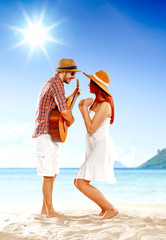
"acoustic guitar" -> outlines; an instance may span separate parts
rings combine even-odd
[[[63,142],[65,141],[67,136],[68,128],[64,119],[58,109],[58,107],[57,107],[53,109],[52,110],[50,114],[50,133],[53,141],[56,142]],[[73,98],[72,102],[69,100],[67,100],[67,103],[71,111],[72,111],[73,108],[78,95],[79,85],[79,81],[77,78],[77,86],[76,88],[77,90]]]

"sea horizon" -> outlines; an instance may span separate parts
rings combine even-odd
[[[135,203],[133,204],[142,203],[162,204],[166,203],[166,194],[165,190],[166,180],[166,169],[151,169],[129,168],[120,168],[115,170],[115,177],[118,182],[114,184],[110,184],[106,182],[98,181],[92,181],[91,184],[96,187],[105,195],[107,199],[114,203]],[[42,177],[37,176],[36,168],[0,168],[0,182],[1,186],[0,191],[0,202],[15,203],[24,202],[33,204],[34,203],[38,203],[42,201]],[[55,189],[53,193],[55,202],[86,202],[90,201],[74,187],[74,179],[76,175],[79,168],[60,168],[60,173],[57,175],[54,186]]]

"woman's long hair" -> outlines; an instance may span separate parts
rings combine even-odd
[[[101,97],[105,99],[105,101],[109,103],[111,107],[112,111],[112,116],[110,122],[110,124],[113,124],[114,120],[114,102],[112,96],[111,96],[108,94],[103,90],[94,82],[93,81],[92,79],[90,82],[90,88],[91,92],[95,94],[96,96],[95,102],[98,103],[102,102],[103,101],[99,100]]]

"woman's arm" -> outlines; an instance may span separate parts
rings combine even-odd
[[[84,112],[83,105],[85,101],[85,99],[83,99],[79,102],[78,106],[83,118],[84,118]]]
[[[83,104],[83,116],[86,128],[88,133],[93,133],[101,124],[111,113],[111,109],[110,104],[106,102],[101,102],[103,103],[98,104],[96,112],[92,120],[91,119],[89,115],[88,107],[92,104],[92,100],[88,99],[86,99]]]

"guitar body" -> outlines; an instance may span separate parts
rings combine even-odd
[[[57,107],[53,109],[52,110],[50,114],[50,133],[53,141],[56,142],[63,142],[65,141],[67,136],[68,128],[62,116]],[[70,107],[71,103],[68,99],[67,103],[70,109]]]

